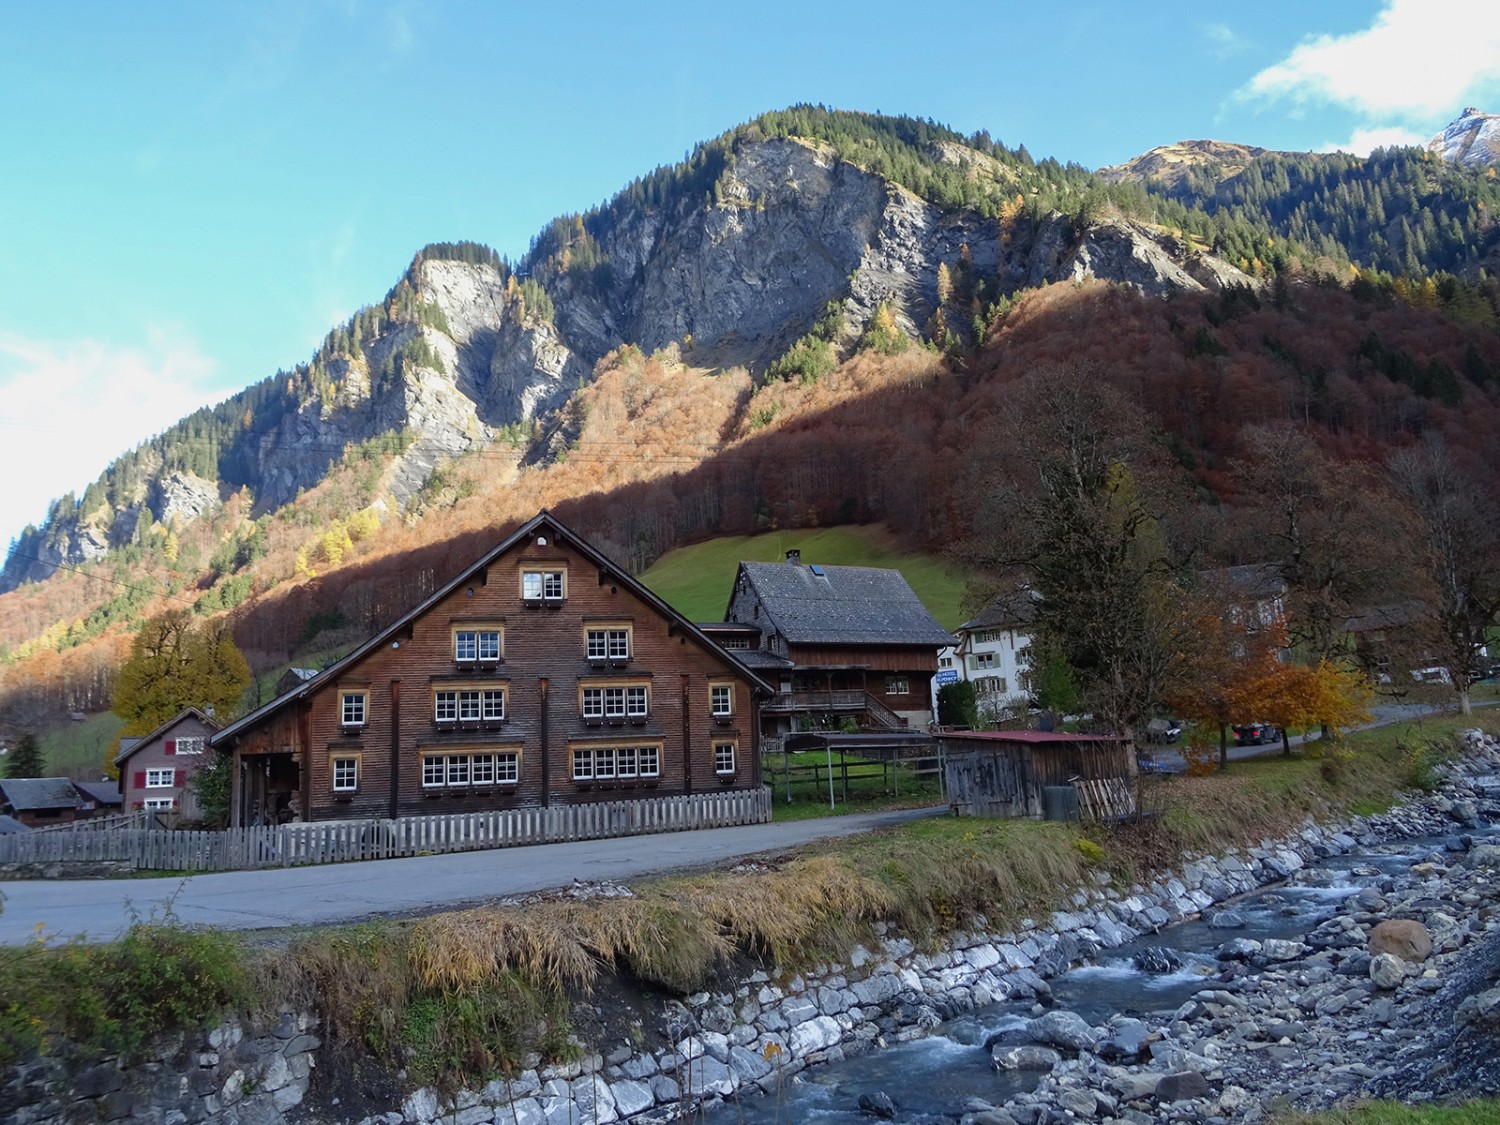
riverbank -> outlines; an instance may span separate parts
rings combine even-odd
[[[302,1004],[264,1027],[220,1025],[200,1044],[190,1034],[147,1058],[147,1072],[117,1059],[91,1064],[89,1088],[56,1094],[69,1083],[67,1067],[50,1069],[48,1110],[30,1116],[38,1125],[103,1112],[113,1121],[142,1081],[157,1107],[167,1078],[187,1092],[173,1105],[186,1119],[465,1124],[667,1120],[765,1090],[756,1112],[775,1107],[801,1080],[820,1081],[840,1059],[888,1056],[881,1048],[924,1037],[948,1020],[1005,1003],[1046,1006],[1059,973],[1263,885],[1298,875],[1310,861],[1358,847],[1360,837],[1401,836],[1441,823],[1457,831],[1465,802],[1449,797],[1449,810],[1347,820],[1331,829],[1298,818],[1389,801],[1398,777],[1434,784],[1427,739],[1393,733],[1390,746],[1363,747],[1355,760],[1260,763],[1237,775],[1170,781],[1171,800],[1155,827],[1086,837],[1070,826],[1024,822],[932,821],[803,856],[767,856],[731,871],[630,887],[578,886],[564,896],[403,923],[318,932],[274,952],[256,981],[260,1003]],[[557,981],[564,964],[591,968],[593,991],[574,995],[571,1007],[520,978]],[[1159,854],[1179,859],[1185,842],[1220,856],[1172,864],[1176,873],[1138,886],[1128,872],[1152,869]],[[1125,1121],[1171,1102],[1137,1084],[1127,1100],[1101,1086]],[[1150,1065],[1113,1058],[1109,1064],[1155,1081],[1186,1056],[1164,1050]],[[1100,1060],[1091,1037],[1048,1080],[1089,1073]],[[1471,746],[1462,766],[1471,775],[1500,768],[1493,743]],[[975,1044],[971,1055],[990,1101],[996,1087],[988,1053]],[[1001,1110],[977,1105],[925,1114],[922,1120],[956,1120]],[[86,947],[66,947],[77,983],[92,980]],[[467,1090],[451,1079],[460,1070],[511,1076]],[[1033,1123],[1057,1107],[1017,1100],[1014,1110]],[[1217,1100],[1236,1084],[1210,1069],[1204,1079]],[[1220,850],[1222,841],[1264,835],[1259,845]],[[1482,794],[1473,817],[1500,815]],[[531,1051],[569,1060],[548,1067]],[[1095,1118],[1115,1115],[1095,1097]],[[685,998],[662,1000],[662,983]],[[1266,965],[1288,950],[1273,946]]]

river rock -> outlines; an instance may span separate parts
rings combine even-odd
[[[1078,1014],[1067,1011],[1053,1011],[1032,1020],[1026,1026],[1025,1031],[1032,1042],[1051,1045],[1074,1053],[1092,1048],[1098,1037],[1091,1025]]]
[[[1187,1070],[1165,1075],[1158,1081],[1155,1091],[1155,1095],[1158,1101],[1169,1102],[1192,1098],[1207,1097],[1210,1091],[1207,1080],[1200,1072]]]
[[[1269,938],[1261,942],[1261,953],[1268,961],[1289,961],[1298,958],[1308,949],[1302,942],[1282,939]]]
[[[1155,1034],[1144,1021],[1133,1018],[1120,1018],[1114,1022],[1110,1035],[1098,1044],[1097,1053],[1106,1060],[1132,1062],[1138,1060]]]
[[[877,1092],[873,1094],[861,1094],[858,1101],[858,1106],[861,1113],[867,1116],[884,1120],[890,1120],[894,1118],[897,1111],[897,1107],[894,1101],[884,1092]]]
[[[1207,919],[1207,926],[1212,929],[1242,929],[1246,925],[1244,917],[1238,912],[1231,910],[1214,911]]]
[[[999,1070],[1049,1071],[1062,1060],[1062,1055],[1055,1049],[1037,1044],[1023,1044],[1009,1047],[997,1046],[990,1052],[993,1065]]]
[[[1237,938],[1221,944],[1215,952],[1215,958],[1220,961],[1247,961],[1260,955],[1262,948],[1261,942],[1245,938]]]
[[[1413,919],[1388,919],[1379,923],[1372,929],[1368,944],[1368,951],[1373,955],[1390,953],[1409,963],[1422,963],[1431,955],[1433,947],[1432,937],[1425,926]]]
[[[1382,953],[1371,958],[1368,970],[1369,977],[1376,987],[1386,991],[1392,990],[1398,987],[1406,976],[1406,962],[1393,954]]]
[[[1144,948],[1136,953],[1133,959],[1134,966],[1140,971],[1153,974],[1166,974],[1174,972],[1182,968],[1184,963],[1180,955],[1167,947],[1154,946]]]
[[[1469,866],[1475,868],[1500,868],[1500,845],[1492,844],[1479,844],[1470,849],[1467,860]]]

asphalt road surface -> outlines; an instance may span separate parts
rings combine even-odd
[[[944,807],[613,839],[366,862],[198,875],[181,878],[97,880],[32,880],[0,882],[0,945],[18,945],[39,937],[107,941],[119,936],[135,920],[162,920],[169,912],[177,923],[239,930],[270,929],[349,922],[377,916],[419,915],[569,885],[576,881],[629,880],[652,874],[712,867],[746,856],[795,848],[820,838],[847,836],[948,811]]]

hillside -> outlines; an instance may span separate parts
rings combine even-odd
[[[872,566],[899,570],[929,611],[945,628],[953,629],[969,616],[962,607],[966,581],[948,560],[936,555],[903,551],[891,533],[878,527],[837,527],[831,528],[775,531],[752,536],[729,536],[669,551],[639,577],[651,589],[694,621],[722,621],[739,561],[781,562],[788,550],[799,549],[804,562],[838,566]]]
[[[1433,431],[1493,476],[1500,439],[1500,287],[1441,276],[1407,280],[1374,271],[1310,274],[1299,249],[1259,219],[1234,219],[1268,255],[1245,265],[1274,279],[1258,283],[1204,249],[1234,244],[1225,209],[1173,227],[1185,204],[1126,183],[1108,189],[1087,173],[926,123],[804,109],[762,118],[700,148],[686,163],[638,180],[607,205],[549,226],[518,265],[472,243],[426,247],[384,300],[333,332],[311,361],[184,421],[115,463],[81,498],[66,497],[12,552],[0,601],[0,703],[8,720],[106,707],[129,631],[144,615],[174,603],[233,616],[236,636],[261,676],[307,653],[336,651],[402,612],[516,523],[549,506],[638,573],[675,548],[728,536],[882,523],[900,551],[950,554],[971,534],[987,444],[1014,380],[1049,364],[1091,365],[1142,403],[1165,432],[1179,469],[1201,500],[1234,509],[1233,467],[1246,425],[1284,420],[1314,428],[1340,457],[1369,461]],[[1488,181],[1427,166],[1430,189],[1444,201]],[[1427,167],[1409,152],[1389,158],[1411,173]],[[1246,171],[1268,184],[1261,154]],[[710,597],[692,615],[718,617]]]

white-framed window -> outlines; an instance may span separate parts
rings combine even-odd
[[[143,799],[142,806],[146,811],[171,811],[177,808],[177,802],[175,798],[167,797],[159,797],[151,798]]]
[[[733,685],[728,683],[715,683],[710,685],[711,715],[715,717],[730,717],[733,713]]]
[[[588,781],[594,779],[594,751],[592,747],[578,747],[573,750],[572,756],[573,776],[574,781]]]
[[[743,636],[730,636],[724,638],[721,643],[723,648],[727,650],[751,650],[754,646],[751,638]]]
[[[494,784],[513,785],[517,783],[519,774],[519,750],[484,750],[478,752],[446,753],[427,753],[422,755],[422,784],[424,788],[457,788],[480,787]]]
[[[612,626],[590,627],[586,629],[586,653],[589,660],[629,660],[631,653],[631,628],[627,626]]]
[[[174,787],[176,771],[171,768],[148,768],[145,772],[145,787],[151,788]]]
[[[503,721],[506,716],[506,690],[500,687],[442,688],[434,690],[434,720],[439,723],[483,721],[488,722]]]
[[[332,787],[334,792],[352,792],[358,790],[359,757],[338,755],[331,758]]]
[[[736,744],[732,742],[715,742],[714,747],[714,754],[715,772],[719,775],[733,775],[736,771]]]
[[[655,779],[660,773],[660,747],[656,745],[628,745],[624,746],[578,746],[573,748],[571,755],[574,781]]]
[[[522,572],[522,598],[529,601],[562,601],[566,595],[566,570],[530,570]]]
[[[976,670],[990,669],[996,667],[996,653],[972,653],[969,658],[971,669]]]
[[[367,718],[367,694],[362,691],[345,691],[340,693],[341,724],[346,727],[356,727],[365,725]]]
[[[939,669],[948,669],[953,667],[953,658],[950,656],[941,656],[938,660]]]
[[[597,747],[594,752],[594,775],[596,779],[614,779],[616,775],[616,747]]]
[[[885,683],[885,694],[889,696],[909,694],[909,685],[908,678],[904,676],[887,676]]]
[[[601,685],[581,687],[580,694],[582,715],[586,719],[632,718],[643,718],[649,716],[649,688],[645,685]]]
[[[200,736],[175,739],[175,753],[179,755],[201,755],[204,750],[205,739]]]
[[[455,661],[459,663],[494,662],[500,660],[503,649],[502,632],[497,628],[465,627],[456,628],[453,633],[454,653]]]
[[[1005,677],[994,676],[980,677],[974,681],[976,693],[982,695],[1004,695],[1007,691],[1007,685]]]

